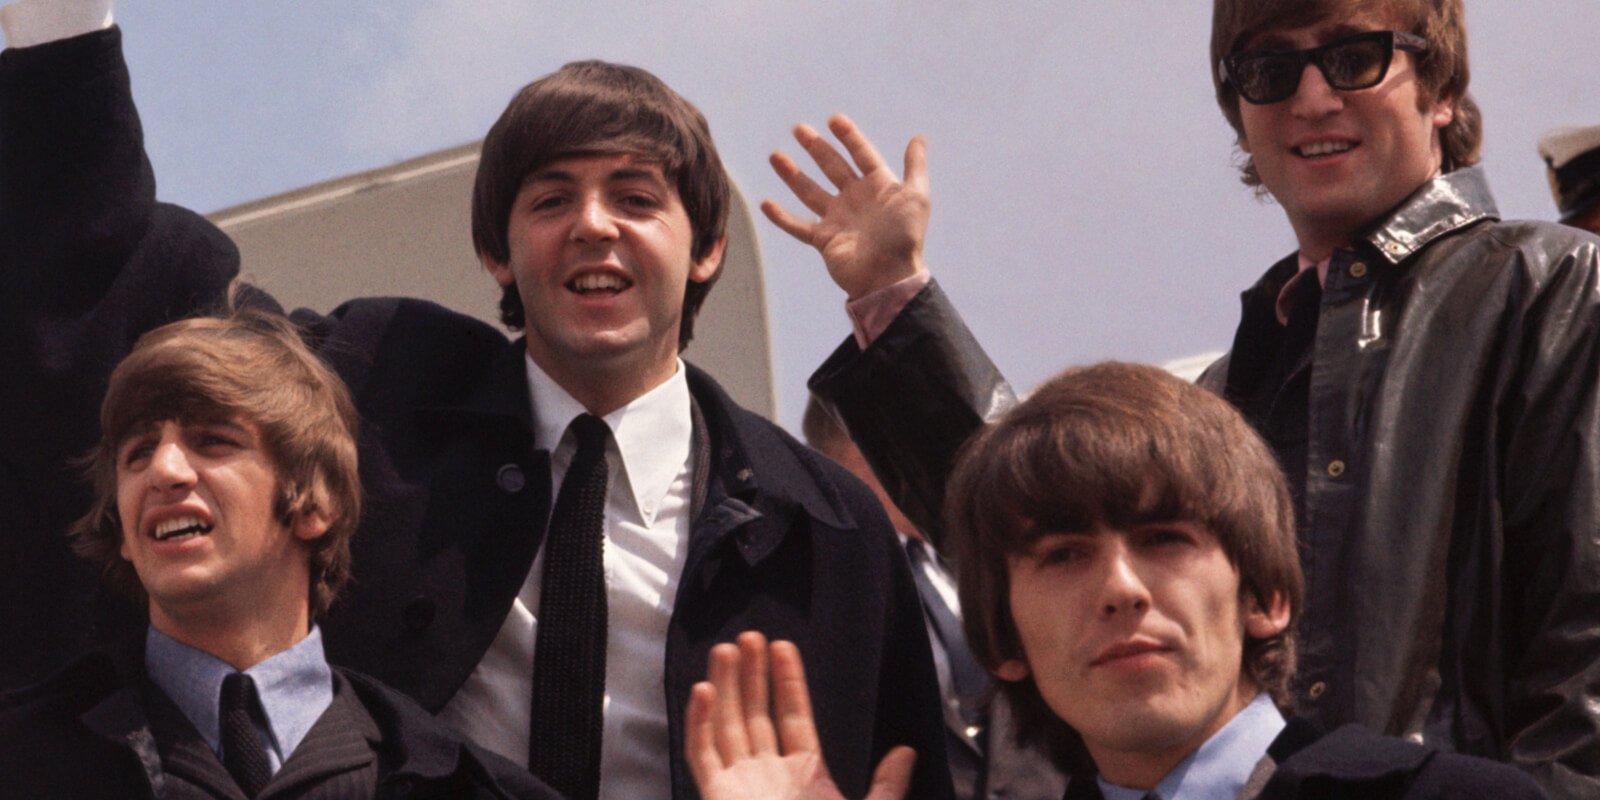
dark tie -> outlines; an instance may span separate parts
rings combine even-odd
[[[251,719],[251,707],[256,703],[256,690],[252,678],[242,673],[234,673],[225,677],[222,685],[219,709],[224,766],[247,797],[255,797],[270,779],[271,772],[265,748]]]
[[[598,794],[606,662],[607,605],[603,566],[603,524],[608,478],[605,451],[611,432],[601,419],[584,413],[569,425],[578,446],[558,492],[543,545],[545,554],[534,661],[529,769],[570,800],[592,800]]]
[[[961,716],[968,725],[982,725],[981,702],[990,685],[989,677],[970,651],[961,621],[946,602],[927,572],[931,558],[925,545],[915,539],[907,539],[906,550],[915,582],[921,596],[924,608],[945,650],[955,691],[960,701]]]

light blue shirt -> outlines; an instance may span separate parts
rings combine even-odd
[[[1285,726],[1283,717],[1266,693],[1260,693],[1250,703],[1192,754],[1176,765],[1153,789],[1162,800],[1235,800],[1258,763]],[[1147,796],[1147,791],[1119,786],[1097,778],[1104,800],[1139,800]]]
[[[257,731],[266,747],[271,769],[274,775],[329,706],[333,698],[332,674],[325,657],[319,628],[313,625],[309,635],[293,646],[243,671],[254,680],[266,724],[257,719]],[[148,676],[177,706],[213,751],[221,758],[220,693],[224,679],[236,671],[231,665],[205,652],[179,642],[149,626],[146,639],[145,665]]]

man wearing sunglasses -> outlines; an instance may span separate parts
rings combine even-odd
[[[1600,390],[1600,240],[1569,227],[1500,220],[1477,160],[1483,125],[1468,88],[1464,15],[1461,0],[1215,0],[1210,65],[1219,105],[1238,136],[1245,182],[1274,197],[1300,244],[1243,294],[1243,315],[1230,354],[1208,369],[1201,382],[1235,404],[1270,444],[1288,476],[1298,518],[1307,588],[1299,675],[1291,688],[1300,714],[1328,728],[1350,721],[1447,750],[1505,760],[1525,768],[1557,796],[1600,797]],[[927,221],[927,171],[920,139],[908,147],[903,185],[854,124],[839,116],[831,122],[853,165],[808,126],[795,135],[839,192],[822,189],[780,153],[773,166],[820,221],[811,223],[770,202],[763,208],[779,227],[818,248],[836,282],[849,293],[857,332],[813,376],[812,390],[834,405],[897,503],[936,542],[943,541],[938,515],[953,453],[978,425],[1010,405],[1012,394],[923,267],[921,250]]]

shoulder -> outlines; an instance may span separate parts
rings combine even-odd
[[[1538,798],[1544,796],[1532,779],[1512,767],[1484,759],[1445,753],[1415,743],[1379,735],[1352,723],[1310,741],[1281,762],[1260,797],[1265,798],[1296,798],[1313,789],[1337,787],[1350,796],[1420,800],[1438,798]]]
[[[326,315],[300,308],[290,316],[306,330],[313,345],[358,394],[370,381],[391,377],[402,391],[449,390],[470,382],[507,348],[507,335],[488,323],[429,301],[411,298],[373,297],[346,301]]]
[[[1600,265],[1600,237],[1570,226],[1538,220],[1485,221],[1466,230],[1459,248],[1449,251],[1486,266],[1515,269],[1520,277],[1538,287],[1566,284],[1575,281],[1591,283]]]

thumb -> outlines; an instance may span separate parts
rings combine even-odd
[[[902,800],[908,792],[913,770],[917,756],[915,751],[907,746],[899,746],[892,749],[880,762],[874,774],[870,790],[865,800]]]

